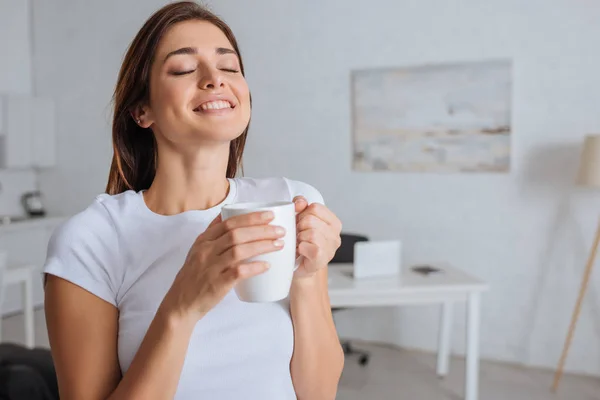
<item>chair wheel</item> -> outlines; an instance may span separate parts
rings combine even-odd
[[[369,361],[369,357],[366,355],[361,355],[359,359],[359,363],[361,366],[365,366],[367,365]]]

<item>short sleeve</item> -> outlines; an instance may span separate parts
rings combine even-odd
[[[49,242],[46,261],[43,270],[44,274],[51,274],[66,280],[80,287],[113,305],[117,306],[117,280],[118,256],[117,258],[118,246],[116,233],[108,213],[102,204],[96,202],[85,210],[66,221],[54,231]]]
[[[300,181],[292,180],[285,178],[292,199],[298,196],[302,196],[306,198],[309,204],[315,203],[324,204],[324,200],[321,194],[317,189],[310,185],[306,183]]]

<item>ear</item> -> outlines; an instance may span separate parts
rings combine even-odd
[[[154,122],[152,118],[151,113],[148,106],[137,105],[129,111],[132,118],[140,127],[145,128],[149,128]]]

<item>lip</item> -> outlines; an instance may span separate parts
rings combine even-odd
[[[201,113],[212,113],[210,114],[218,113],[222,113],[231,111],[237,107],[237,104],[233,98],[228,96],[222,95],[214,95],[216,96],[211,96],[204,98],[200,101],[196,103],[195,107],[193,109],[194,112]],[[225,101],[229,103],[231,107],[228,110],[227,108],[223,109],[212,109],[202,110],[200,107],[204,104],[213,101]]]

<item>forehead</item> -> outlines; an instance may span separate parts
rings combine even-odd
[[[194,20],[174,24],[165,34],[158,45],[157,52],[158,58],[161,58],[170,52],[183,47],[196,47],[200,52],[207,51],[214,52],[216,47],[232,48],[231,44],[223,32],[218,27],[207,21]]]

